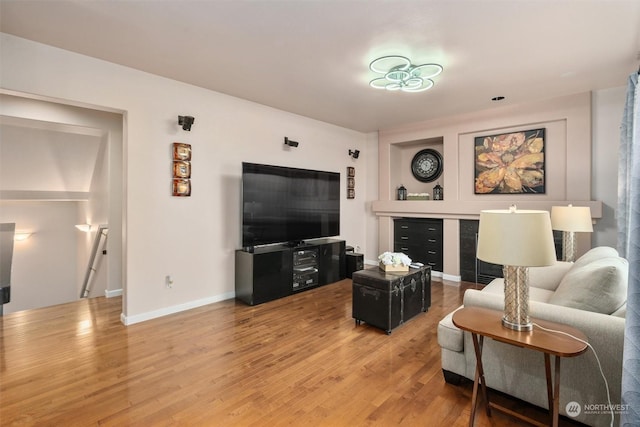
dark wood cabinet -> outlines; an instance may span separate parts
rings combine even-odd
[[[399,218],[394,220],[394,252],[403,252],[415,262],[420,262],[427,266],[431,267],[432,271],[443,272],[443,223],[441,219],[407,218]]]
[[[292,249],[282,249],[275,251],[257,250],[253,253],[242,251],[236,251],[235,280],[236,297],[250,305],[258,304],[292,294],[293,272],[293,262]]]
[[[289,247],[285,245],[274,245],[254,248],[252,252],[238,249],[235,254],[235,288],[236,298],[250,305],[255,305],[287,296],[299,291],[339,281],[346,277],[345,242],[341,240],[331,239],[317,239],[296,247]],[[318,271],[308,275],[314,282],[305,281],[304,286],[294,286],[294,274],[299,276],[305,272],[294,265],[295,254],[301,252],[317,254],[317,269],[314,263],[314,269]]]
[[[346,268],[345,245],[345,241],[336,241],[328,243],[322,244],[318,246],[318,259],[319,285],[333,283],[346,278]]]

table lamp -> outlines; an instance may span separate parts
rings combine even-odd
[[[567,206],[552,206],[551,217],[552,229],[555,230],[563,231],[562,258],[563,261],[574,262],[577,255],[575,232],[592,232],[593,230],[591,215],[589,207],[575,207],[570,204]]]
[[[504,281],[504,315],[502,321],[502,326],[519,331],[528,331],[533,328],[529,318],[528,267],[552,265],[556,262],[556,256],[549,212],[536,210],[518,210],[513,206],[507,210],[487,210],[481,211],[479,224],[478,237],[477,258],[485,262],[503,265]]]

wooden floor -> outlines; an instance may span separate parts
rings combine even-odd
[[[351,315],[351,280],[347,280],[255,307],[230,300],[126,327],[120,323],[121,300],[101,298],[10,314],[0,318],[0,425],[107,426],[143,425],[248,426],[467,426],[469,421],[471,382],[461,386],[447,385],[442,378],[435,326],[442,317],[460,304],[463,291],[470,285],[433,281],[431,308],[388,334],[364,324],[356,327]],[[495,411],[491,418],[479,410],[475,426],[515,426],[521,423]],[[513,399],[497,396],[504,406],[544,421],[547,413]],[[565,418],[560,425],[576,425]]]

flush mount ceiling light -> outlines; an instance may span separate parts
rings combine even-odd
[[[434,84],[432,78],[440,74],[443,70],[442,66],[434,63],[430,63],[419,65],[413,65],[408,58],[401,56],[385,56],[372,61],[369,66],[369,69],[374,72],[383,75],[370,81],[370,86],[377,89],[386,89],[392,91],[400,90],[406,92],[419,92],[429,90]]]

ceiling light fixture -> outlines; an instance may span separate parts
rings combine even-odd
[[[393,55],[379,58],[370,63],[369,68],[373,72],[384,75],[370,81],[369,85],[374,88],[379,89],[386,89],[392,91],[400,90],[406,92],[418,92],[425,91],[434,86],[432,78],[440,74],[443,70],[442,66],[434,63],[430,63],[419,65],[413,65],[407,57]]]

